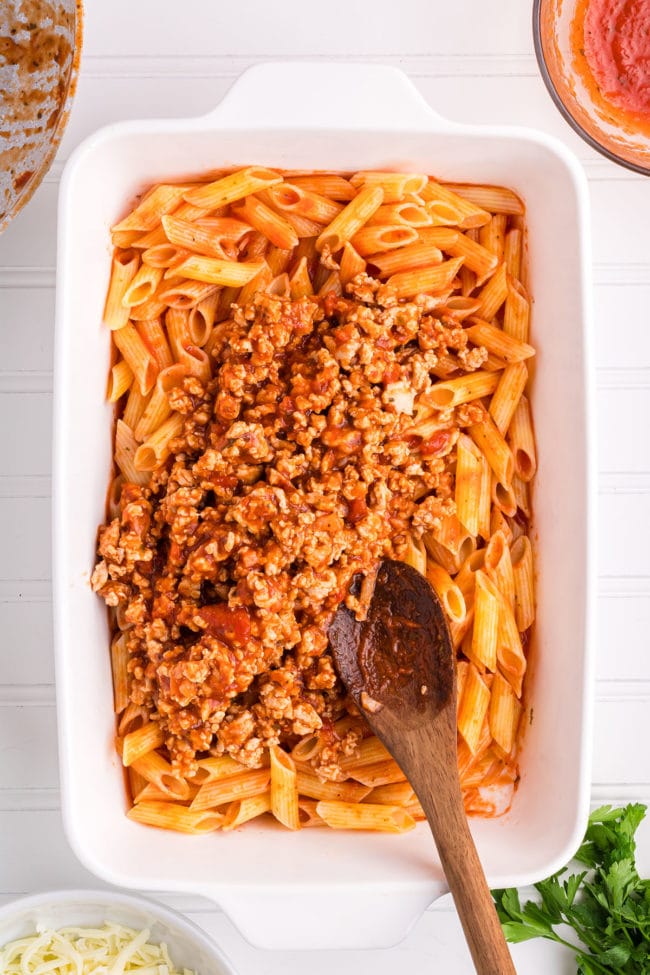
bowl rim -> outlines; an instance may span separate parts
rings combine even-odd
[[[610,161],[640,175],[650,176],[650,165],[646,167],[627,160],[606,148],[584,129],[567,108],[558,91],[551,77],[544,54],[541,33],[541,8],[545,0],[533,0],[532,17],[532,30],[535,54],[538,66],[542,79],[551,98],[560,113],[572,128],[588,145]]]
[[[71,887],[67,888],[51,889],[18,897],[0,906],[0,924],[11,919],[22,911],[41,908],[45,909],[68,903],[81,901],[86,904],[100,907],[105,906],[108,910],[111,906],[148,910],[161,921],[181,928],[222,966],[224,975],[237,975],[232,963],[214,939],[201,927],[186,915],[155,900],[151,897],[119,890]],[[6,945],[0,941],[0,950]]]

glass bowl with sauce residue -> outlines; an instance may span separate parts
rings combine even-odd
[[[0,0],[0,234],[11,220],[29,200],[52,163],[67,123],[76,84],[82,41],[82,0]]]
[[[612,161],[641,174],[650,175],[650,0],[534,0],[533,27],[535,50],[542,77],[556,106],[576,132],[591,146]]]

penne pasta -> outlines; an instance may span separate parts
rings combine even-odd
[[[161,268],[166,269],[175,267],[189,256],[190,251],[169,243],[161,243],[145,250],[142,254],[142,258],[143,264],[155,268]]]
[[[524,514],[526,518],[530,518],[531,514],[529,484],[529,482],[523,481],[516,473],[513,477],[511,488],[516,506]]]
[[[160,184],[147,193],[138,205],[126,217],[111,228],[113,233],[127,231],[152,231],[160,221],[161,217],[174,209],[181,199],[187,187],[182,185],[174,185]]]
[[[223,806],[232,802],[266,793],[269,789],[271,774],[269,769],[249,770],[242,767],[240,775],[233,775],[209,780],[202,784],[193,800],[190,809],[197,811]]]
[[[506,300],[508,293],[508,285],[505,264],[501,264],[483,287],[479,294],[480,305],[477,314],[481,319],[489,322],[495,316]]]
[[[490,692],[485,682],[474,665],[469,663],[458,715],[458,729],[473,756],[479,753],[482,729],[488,710],[490,698]]]
[[[319,224],[330,224],[343,208],[341,204],[293,183],[284,182],[267,190],[266,197],[274,208],[280,211],[289,212],[299,215]]]
[[[127,482],[138,484],[145,484],[149,479],[149,475],[135,466],[135,456],[139,446],[132,429],[122,420],[118,420],[116,425],[115,444],[115,461],[117,466]]]
[[[300,260],[294,272],[290,277],[290,294],[292,298],[296,299],[311,295],[313,294],[313,286],[309,275],[307,263],[307,258],[303,257]]]
[[[199,347],[204,347],[207,343],[215,323],[216,315],[220,294],[220,290],[216,289],[196,305],[190,309],[188,320],[188,327],[192,343]]]
[[[145,801],[137,803],[127,813],[128,819],[147,825],[194,835],[199,835],[217,830],[223,825],[224,815],[215,811],[196,812],[184,806],[170,802]]]
[[[415,827],[415,820],[405,809],[399,806],[390,806],[366,803],[350,803],[326,801],[319,801],[316,807],[317,814],[329,826],[334,829],[348,829],[382,831],[396,833],[407,832]]]
[[[351,240],[380,206],[384,198],[381,186],[377,185],[363,187],[357,194],[319,235],[316,244],[317,250],[322,253],[326,247],[330,254],[334,254],[343,247],[345,243]]]
[[[536,472],[537,464],[535,444],[529,401],[526,396],[522,395],[512,418],[508,431],[508,442],[514,458],[514,468],[519,477],[526,482],[530,481]]]
[[[510,685],[501,675],[496,673],[492,684],[489,709],[489,725],[492,738],[505,754],[510,754],[513,750],[519,721],[521,713],[521,706]]]
[[[133,767],[129,767],[126,771],[129,785],[130,794],[133,802],[137,802],[144,791],[150,785],[144,777],[139,774]],[[169,801],[169,797],[166,797],[166,801]]]
[[[427,182],[427,177],[422,174],[375,172],[371,171],[359,171],[350,178],[350,184],[356,188],[368,188],[377,187],[381,188],[383,196],[383,202],[387,204],[400,202],[408,194],[420,194]]]
[[[136,470],[143,472],[154,470],[164,462],[170,453],[170,442],[181,434],[183,427],[183,417],[178,414],[172,414],[137,448],[134,459],[134,463]]]
[[[123,301],[125,293],[137,272],[139,264],[139,257],[136,251],[129,249],[125,250],[118,250],[113,257],[110,282],[104,309],[103,321],[112,330],[120,329],[127,323],[129,316],[128,306]]]
[[[419,234],[421,240],[429,245],[438,247],[446,253],[454,257],[464,257],[464,266],[474,272],[475,278],[472,282],[473,287],[479,286],[494,273],[499,262],[497,255],[487,249],[478,242],[473,240],[469,233],[463,233],[448,227],[423,228]]]
[[[164,370],[173,364],[173,357],[164,331],[159,318],[148,320],[141,320],[136,322],[135,328],[143,342],[153,356],[157,364],[158,370]]]
[[[442,251],[436,246],[420,240],[395,250],[368,255],[367,260],[378,272],[381,279],[405,271],[440,264],[443,259]]]
[[[271,810],[275,818],[287,828],[295,830],[300,828],[300,822],[298,806],[298,788],[296,767],[292,758],[281,748],[275,746],[270,748]]]
[[[128,391],[132,384],[134,377],[131,369],[126,360],[122,359],[112,367],[110,372],[107,386],[106,399],[110,402],[115,403]]]
[[[359,274],[365,271],[366,266],[366,262],[358,253],[349,241],[344,246],[340,264],[340,279],[343,288]]]
[[[291,180],[291,184],[302,189],[336,201],[346,202],[354,198],[356,191],[355,187],[346,179],[336,174],[316,173],[308,175],[293,176]]]
[[[159,267],[154,267],[142,263],[136,273],[124,291],[122,298],[122,305],[128,316],[130,307],[140,305],[152,298],[156,291],[163,275],[163,270]]]
[[[415,801],[415,794],[411,786],[408,782],[404,782],[375,787],[369,792],[364,801],[370,803],[379,803],[389,805],[407,806]]]
[[[487,348],[489,352],[495,355],[508,364],[522,361],[534,355],[535,351],[533,347],[521,342],[501,329],[486,322],[469,319],[472,323],[466,332],[470,340],[474,345]]]
[[[271,794],[269,790],[256,796],[235,800],[228,804],[223,814],[222,829],[226,832],[236,828],[271,811]]]
[[[132,429],[137,425],[138,421],[147,407],[149,400],[149,394],[143,395],[135,384],[131,386],[122,417],[123,422]]]
[[[274,171],[260,167],[248,167],[222,177],[214,182],[196,186],[186,191],[183,195],[184,200],[192,205],[211,210],[234,203],[250,195],[266,189],[282,181],[282,177]]]
[[[248,196],[244,202],[232,211],[242,220],[249,224],[276,246],[283,249],[291,249],[298,245],[298,236],[293,226],[279,214],[254,196]]]
[[[437,293],[444,292],[452,283],[459,269],[463,262],[463,258],[456,258],[432,267],[415,269],[394,274],[389,277],[387,283],[389,287],[393,289],[398,298],[409,297],[421,293]]]
[[[512,687],[517,697],[521,696],[523,678],[526,668],[526,661],[520,636],[512,609],[503,598],[500,603],[498,637],[497,642],[497,656],[499,668]]]
[[[122,751],[123,764],[128,767],[148,753],[163,746],[164,738],[159,722],[150,722],[124,735]]]
[[[118,724],[118,736],[120,736],[120,743],[118,751],[122,756],[123,738],[131,732],[141,728],[144,724],[148,723],[148,717],[147,710],[143,707],[130,702],[119,717]],[[120,625],[120,629],[128,629],[128,627],[121,627],[118,616],[118,625]]]
[[[489,412],[500,434],[505,437],[510,426],[512,419],[528,380],[528,368],[522,360],[507,366],[499,375],[499,380],[489,404]]]
[[[412,227],[396,224],[397,225],[366,226],[355,234],[351,242],[358,253],[363,257],[372,254],[393,250],[414,243],[417,239],[417,231]]]
[[[141,444],[149,438],[170,416],[172,412],[166,392],[161,388],[160,383],[156,383],[148,403],[134,430],[135,439]]]
[[[523,215],[525,211],[521,199],[513,192],[507,188],[495,186],[446,183],[447,190],[455,192],[464,199],[489,212],[516,215]]]
[[[150,751],[130,762],[131,766],[142,776],[159,790],[173,799],[184,800],[188,799],[190,790],[186,780],[177,775],[171,765],[157,751]]]
[[[480,489],[478,505],[478,516],[477,521],[478,533],[484,540],[488,538],[491,532],[490,517],[491,519],[491,497],[492,473],[488,462],[484,454],[481,453],[480,462]]]
[[[440,519],[439,525],[423,535],[423,540],[428,553],[434,562],[438,563],[451,574],[455,574],[468,557],[474,550],[476,546],[475,538],[470,534],[454,514]]]
[[[330,800],[350,802],[360,802],[368,796],[371,791],[370,787],[354,781],[337,782],[331,781],[323,781],[316,776],[299,770],[297,776],[297,788],[300,795],[319,800]]]
[[[244,766],[229,756],[223,756],[206,758],[198,761],[198,770],[192,778],[191,782],[200,786],[206,783],[243,774],[244,770]]]
[[[323,746],[323,742],[319,733],[315,732],[304,737],[292,748],[291,755],[295,762],[306,763],[311,759],[318,755]]]
[[[514,465],[512,452],[488,413],[485,413],[481,421],[468,427],[469,434],[486,458],[497,479],[503,484],[510,484],[514,470]]]
[[[156,360],[141,338],[136,329],[130,322],[114,333],[114,342],[133,373],[134,381],[138,384],[141,394],[145,395],[151,390],[159,370]]]
[[[353,755],[341,757],[339,764],[342,770],[346,771],[352,768],[357,768],[364,765],[370,765],[389,760],[391,758],[390,754],[382,743],[376,737],[372,736],[360,742],[357,749]]]
[[[451,578],[448,572],[441,566],[429,558],[426,568],[426,577],[436,592],[442,604],[448,619],[457,624],[463,623],[467,612],[463,593]]]
[[[251,223],[224,217],[193,221],[180,219],[176,214],[162,217],[162,225],[167,239],[170,243],[191,252],[228,260],[233,259],[233,252],[236,244],[251,231]]]
[[[498,386],[500,378],[500,372],[492,372],[479,371],[437,383],[425,394],[426,402],[439,409],[446,409],[488,396],[495,392]]]
[[[491,493],[493,504],[493,511],[499,509],[505,515],[511,518],[515,516],[517,507],[516,500],[512,486],[512,483],[505,483],[500,481],[493,474],[491,486]]]
[[[117,714],[121,713],[129,704],[129,681],[127,668],[129,655],[126,644],[126,638],[122,632],[113,637],[111,644],[111,657],[114,697],[114,709]]]
[[[505,262],[507,271],[512,278],[519,279],[521,272],[522,246],[522,233],[520,229],[516,228],[512,228],[506,233],[503,258]]]
[[[342,295],[342,287],[338,271],[332,271],[323,282],[318,291],[318,296],[325,296],[332,293],[338,296]]]
[[[457,457],[455,483],[455,492],[456,514],[458,519],[471,535],[475,536],[479,534],[479,526],[483,469],[481,453],[471,439],[464,434],[460,434],[456,445]]]
[[[424,575],[426,574],[427,566],[427,554],[425,546],[421,538],[417,538],[412,534],[410,534],[407,541],[407,547],[402,560]]]
[[[270,270],[273,277],[289,271],[293,261],[295,251],[277,247],[273,245],[268,250],[266,254],[266,262]]]
[[[431,222],[431,217],[424,206],[413,202],[404,200],[402,202],[382,205],[369,220],[369,225],[404,225],[415,228],[429,226]]]
[[[501,214],[495,214],[488,223],[481,227],[479,231],[479,244],[494,255],[499,263],[504,260],[505,242],[505,236],[507,224],[507,219],[505,215]]]
[[[525,632],[532,624],[535,617],[533,558],[530,540],[527,536],[522,535],[513,542],[511,550],[511,558],[514,580],[515,606],[515,614],[518,631]]]
[[[469,668],[469,663],[465,660],[457,660],[456,667],[456,705],[457,715],[458,715]]]
[[[479,227],[490,221],[490,214],[471,201],[455,192],[446,185],[441,184],[429,179],[425,187],[420,191],[423,198],[427,203],[433,204],[438,213],[443,213],[442,206],[447,206],[456,219],[442,220],[440,222],[450,222],[464,229]]]
[[[371,788],[392,783],[404,781],[405,777],[399,765],[392,759],[387,759],[368,765],[363,765],[359,767],[353,767],[349,769],[349,776],[362,784]]]
[[[468,652],[473,662],[485,669],[494,672],[497,664],[497,648],[500,604],[497,589],[484,571],[480,569],[475,573],[474,616],[471,644]]]
[[[246,284],[242,287],[237,296],[237,304],[241,307],[245,306],[248,301],[250,301],[255,294],[261,292],[266,292],[273,279],[272,271],[264,260],[260,271]]]
[[[190,257],[177,267],[173,269],[174,274],[208,284],[230,286],[242,286],[252,279],[263,267],[263,261],[240,262],[226,261],[215,258],[205,257],[195,255]]]

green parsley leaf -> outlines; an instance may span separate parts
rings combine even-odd
[[[568,868],[535,885],[540,901],[528,901],[522,905],[517,891],[512,888],[492,892],[507,941],[519,942],[541,937],[561,943],[574,952],[578,975],[650,975],[650,879],[640,879],[635,864],[636,847],[635,834],[646,813],[646,805],[630,804],[622,808],[602,806],[591,814],[584,840],[574,858],[589,869],[567,874]],[[564,925],[571,929],[578,943],[566,941]]]

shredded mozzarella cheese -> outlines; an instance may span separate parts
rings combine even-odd
[[[66,928],[59,931],[37,927],[37,934],[11,942],[0,949],[0,972],[4,975],[128,975],[133,972],[139,975],[197,975],[188,969],[178,970],[170,959],[166,944],[155,945],[148,942],[150,931],[146,929],[139,931],[107,922],[102,928]]]

